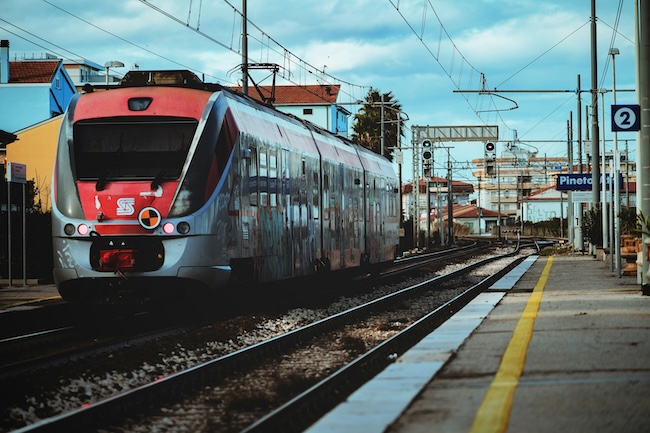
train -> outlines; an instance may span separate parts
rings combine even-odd
[[[395,260],[399,242],[399,184],[389,160],[346,139],[220,84],[204,82],[190,71],[174,70],[166,71],[129,71],[113,89],[88,88],[73,97],[61,123],[53,172],[52,192],[53,276],[60,295],[68,301],[132,299],[150,299],[156,296],[179,296],[195,287],[212,292],[239,282],[258,284],[349,269],[363,269]]]

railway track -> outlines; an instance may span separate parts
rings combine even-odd
[[[122,393],[82,408],[47,419],[23,428],[18,431],[85,431],[121,418],[137,418],[140,413],[142,422],[147,423],[149,408],[165,405],[168,398],[184,400],[186,393],[194,393],[208,385],[216,389],[233,376],[251,373],[267,360],[280,360],[289,353],[295,353],[303,345],[316,344],[314,339],[333,334],[346,327],[361,322],[370,315],[388,311],[406,299],[429,290],[431,286],[455,279],[487,263],[515,253],[509,253],[501,257],[491,258],[471,265],[444,276],[437,277],[345,311],[282,335],[162,378],[154,382]],[[275,410],[264,408],[251,411],[254,418],[233,423],[235,430],[222,429],[221,431],[238,431],[249,424],[248,431],[295,431],[307,425],[319,416],[313,409],[330,407],[337,402],[331,399],[333,395],[339,398],[348,394],[390,362],[392,354],[400,353],[443,320],[452,311],[456,311],[480,291],[483,286],[498,278],[516,263],[512,263],[500,272],[485,278],[478,284],[466,283],[469,287],[434,309],[434,313],[424,314],[426,318],[410,319],[411,325],[395,331],[386,340],[364,354],[325,378],[317,380],[318,385],[310,384],[290,398],[286,404]],[[110,431],[129,431],[132,425],[127,427],[114,426]],[[222,390],[221,394],[229,393]]]
[[[173,304],[172,309],[142,306],[124,309],[101,306],[90,309],[90,313],[80,306],[63,303],[46,309],[0,315],[0,380],[14,376],[111,351],[181,332],[201,325],[195,314],[195,305],[185,305]],[[373,280],[363,284],[371,284],[379,278],[391,277],[442,261],[446,261],[464,257],[475,252],[480,252],[490,244],[471,243],[457,248],[413,255],[396,260],[392,266],[377,274]],[[295,289],[290,296],[285,296],[291,304],[312,303],[313,294],[293,295],[299,291]],[[232,308],[229,312],[205,315],[202,324],[234,316],[239,310]],[[258,303],[266,308],[274,302],[280,310],[284,305],[272,296]],[[334,293],[345,293],[351,291],[333,283]],[[318,297],[331,296],[327,291],[320,291]],[[252,308],[249,301],[245,300],[248,308]],[[190,316],[181,313],[193,312]],[[277,293],[273,288],[269,293]]]

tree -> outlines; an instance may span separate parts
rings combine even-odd
[[[381,153],[381,122],[382,104],[384,115],[384,154],[388,159],[392,161],[395,147],[397,147],[398,141],[397,137],[398,125],[401,136],[405,136],[404,129],[404,121],[400,118],[401,110],[401,106],[397,100],[393,100],[393,96],[391,92],[381,94],[378,90],[371,88],[368,93],[365,104],[354,117],[352,140],[356,143],[377,153]]]

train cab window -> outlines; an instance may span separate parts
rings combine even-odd
[[[74,172],[78,180],[97,180],[97,189],[103,189],[105,183],[114,180],[131,180],[150,179],[157,183],[167,180],[177,179],[180,175],[196,130],[198,122],[194,119],[159,117],[140,117],[136,118],[115,118],[77,122],[73,127]]]

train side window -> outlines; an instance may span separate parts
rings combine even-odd
[[[268,196],[269,188],[268,181],[269,183],[268,174],[268,166],[267,153],[266,149],[259,148],[259,184],[260,202],[260,206],[265,207],[268,205]]]
[[[258,202],[258,184],[259,180],[258,171],[258,157],[257,148],[251,147],[250,169],[249,172],[249,185],[250,201],[250,205],[257,206]]]
[[[269,154],[269,202],[271,207],[277,207],[277,199],[278,177],[278,171],[277,156],[275,151],[270,151]]]

